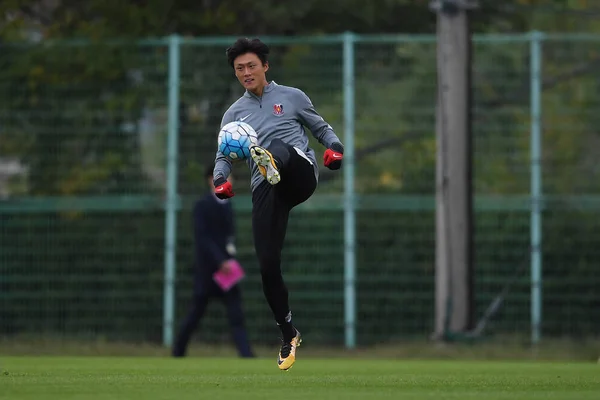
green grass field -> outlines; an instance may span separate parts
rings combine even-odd
[[[46,357],[15,356],[1,358],[0,399],[12,400],[123,399],[131,400],[184,399],[228,399],[247,400],[277,398],[284,399],[416,399],[481,399],[485,400],[552,399],[600,399],[600,365],[594,363],[477,361],[403,361],[344,358],[334,359],[300,359],[289,372],[280,372],[273,359],[199,358],[173,359],[166,357]]]

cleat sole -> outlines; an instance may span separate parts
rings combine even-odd
[[[280,182],[281,176],[275,165],[275,163],[272,157],[268,151],[258,146],[253,146],[250,150],[252,158],[259,168],[261,173],[271,185],[275,185]]]

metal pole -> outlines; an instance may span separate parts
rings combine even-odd
[[[355,110],[354,97],[355,93],[354,80],[354,47],[355,37],[351,32],[345,32],[343,43],[343,54],[344,118],[344,142],[345,152],[344,157],[345,161],[343,170],[344,174],[344,274],[345,334],[345,346],[350,349],[356,347],[356,303],[355,282],[356,278],[355,253],[355,217],[354,162],[354,126]]]
[[[531,213],[530,218],[531,252],[531,339],[533,344],[537,344],[542,336],[540,331],[542,308],[541,302],[542,296],[541,280],[542,272],[541,248],[542,242],[541,217],[542,202],[541,149],[541,115],[542,111],[541,98],[542,85],[541,72],[541,58],[543,34],[536,31],[531,33],[530,50],[531,54],[530,69],[531,89],[530,93],[531,121],[530,149],[531,175]]]
[[[172,346],[173,337],[175,282],[176,256],[176,232],[178,201],[177,187],[178,169],[179,91],[180,47],[180,38],[176,35],[171,35],[169,39],[168,104],[168,120],[167,167],[166,198],[165,209],[166,213],[165,224],[164,274],[163,342],[164,346]]]

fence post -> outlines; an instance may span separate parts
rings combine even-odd
[[[530,95],[531,119],[530,152],[531,174],[530,188],[531,204],[530,224],[531,278],[531,340],[533,344],[537,344],[541,338],[542,300],[542,257],[541,250],[542,242],[541,215],[542,205],[541,144],[541,120],[542,106],[541,102],[542,82],[542,49],[543,33],[535,31],[531,33],[530,48],[530,76],[531,82]]]
[[[355,93],[354,80],[354,49],[355,37],[353,33],[347,31],[343,36],[343,89],[344,101],[344,145],[345,149],[344,160],[344,252],[344,268],[345,342],[346,347],[351,349],[356,346],[356,303],[355,282],[356,278],[355,251],[355,201],[354,178],[354,134],[355,110],[354,97]]]
[[[180,39],[177,35],[169,36],[168,82],[168,129],[167,152],[167,171],[166,192],[165,213],[164,274],[163,335],[163,345],[171,347],[173,339],[175,280],[176,258],[176,238],[177,210],[179,206],[179,200],[177,192],[178,166],[179,96],[180,48]]]

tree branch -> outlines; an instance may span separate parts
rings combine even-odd
[[[596,57],[589,61],[575,66],[569,70],[552,77],[547,78],[542,81],[542,90],[547,90],[555,87],[560,84],[589,73],[600,67],[600,57]],[[522,86],[505,97],[500,97],[482,104],[486,107],[503,107],[528,98],[529,90],[529,78],[522,85]]]
[[[542,85],[542,90],[548,90],[553,88],[560,84],[589,73],[600,67],[600,57],[596,57],[590,61],[577,65],[569,70],[543,80]],[[413,133],[409,133],[401,137],[386,138],[368,146],[356,150],[355,155],[355,163],[390,146],[397,146],[409,141],[418,139],[424,136]],[[529,90],[528,86],[524,85],[523,86],[505,98],[497,98],[484,104],[485,107],[503,107],[527,97]],[[330,170],[326,170],[321,173],[320,182],[332,181],[342,176],[340,174]],[[484,117],[480,116],[473,121],[476,122],[481,121]]]

